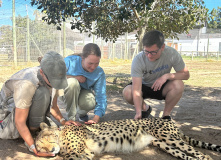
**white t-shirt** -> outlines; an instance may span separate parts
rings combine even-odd
[[[160,58],[155,61],[152,62],[148,60],[148,59],[143,51],[138,54],[134,59],[132,63],[131,70],[131,76],[134,77],[141,77],[142,79],[142,83],[150,87],[152,86],[156,79],[167,73],[170,73],[172,68],[173,67],[175,71],[179,71],[184,69],[185,68],[185,64],[181,56],[174,48],[167,46],[165,46],[165,48],[163,52],[161,54]]]

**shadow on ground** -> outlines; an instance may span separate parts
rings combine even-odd
[[[173,111],[171,115],[183,132],[187,135],[196,139],[216,144],[221,145],[221,111],[220,113],[221,106],[221,88],[210,88],[194,87],[186,86],[184,93],[180,101],[176,106]],[[0,140],[0,160],[25,160],[23,159],[35,160],[37,159],[44,160],[48,159],[53,160],[58,160],[63,159],[59,156],[51,158],[42,158],[36,157],[31,153],[28,150],[24,145],[23,140],[18,139],[16,140]],[[176,160],[176,159],[163,151],[154,147],[150,146],[145,149],[139,152],[129,153],[112,153],[104,154],[95,157],[95,160],[161,160]],[[105,116],[101,118],[101,121],[115,120],[120,119],[133,118],[135,114],[133,106],[128,104],[124,101],[121,93],[116,92],[112,92],[107,94],[108,100],[108,106],[107,111]],[[155,117],[161,117],[164,105],[164,101],[150,100],[146,100],[147,103],[152,106],[153,109],[151,115]],[[216,152],[195,148],[202,152],[211,156],[215,160],[220,160],[221,154]],[[65,110],[61,104],[61,109],[65,117]],[[89,113],[89,117],[92,117],[93,112]]]

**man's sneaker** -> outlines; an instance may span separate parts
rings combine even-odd
[[[142,118],[148,118],[152,110],[152,107],[150,105],[149,108],[147,111],[142,111]]]
[[[79,122],[82,122],[83,123],[88,121],[89,119],[88,115],[86,115],[82,117],[79,116]]]
[[[165,116],[163,117],[162,118],[162,119],[166,119],[171,120],[171,117],[169,116]]]

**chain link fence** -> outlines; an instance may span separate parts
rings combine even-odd
[[[132,59],[138,52],[138,44],[135,35],[136,32],[127,34],[120,36],[116,42],[106,42],[100,38],[94,36],[88,37],[87,33],[81,33],[76,30],[71,30],[68,22],[64,23],[60,31],[55,26],[47,24],[41,20],[42,15],[39,11],[32,8],[31,13],[29,9],[29,14],[21,16],[19,13],[16,17],[16,24],[14,30],[16,34],[14,34],[12,24],[3,23],[12,17],[5,16],[5,11],[0,11],[0,63],[35,62],[37,58],[52,50],[58,52],[64,57],[69,56],[67,55],[81,53],[83,46],[88,43],[94,43],[98,44],[101,50],[103,59]],[[180,34],[179,36],[180,40],[175,40],[167,39],[166,44],[175,48],[183,56],[191,57],[193,59],[196,57],[201,57],[209,59],[211,58],[219,60],[221,55],[221,30],[211,30],[207,33],[202,29],[196,29],[187,34]],[[25,11],[28,12],[27,7],[28,2],[16,2],[18,3],[22,3],[23,7],[19,9],[21,13]],[[13,37],[16,37],[16,43],[13,42]],[[33,19],[29,15],[36,15]]]
[[[102,52],[102,58],[107,59],[132,59],[138,52],[138,46],[137,41],[135,38],[135,34],[121,36],[115,43],[111,42],[106,42],[99,38],[93,37],[89,37],[84,33],[79,33],[78,31],[69,29],[68,26],[63,27],[62,30],[57,30],[55,26],[52,26],[40,21],[32,21],[29,26],[25,27],[16,27],[16,52],[17,62],[32,62],[37,61],[38,57],[43,55],[47,52],[52,50],[58,52],[65,57],[71,54],[77,54],[81,53],[84,45],[92,42],[98,44]],[[213,51],[214,47],[210,46],[210,50],[204,45],[203,49],[198,51],[195,44],[195,50],[193,46],[192,48],[193,50],[185,50],[185,48],[190,48],[194,45],[189,42],[189,45],[184,42],[183,43],[178,41],[171,43],[171,40],[167,40],[166,44],[173,47],[177,49],[180,54],[184,56],[190,57],[193,59],[197,57],[203,57],[208,59],[212,58],[213,59],[219,60],[221,55],[221,51],[219,51],[221,47],[221,37],[219,41],[216,45],[218,46],[217,51]],[[0,62],[14,62],[15,58],[13,41],[12,26],[8,26],[0,25]],[[210,39],[210,43],[214,44],[211,37]],[[181,47],[183,44],[183,50]],[[217,38],[213,40],[217,40]],[[208,41],[207,39],[204,41]],[[194,39],[191,40],[194,41]]]
[[[114,43],[110,42],[106,42],[98,38],[89,37],[85,34],[70,29],[66,26],[64,30],[57,30],[56,27],[38,21],[34,21],[27,27],[16,27],[16,46],[13,45],[13,41],[12,28],[11,26],[7,26],[0,25],[0,31],[1,35],[0,42],[0,62],[13,62],[15,54],[14,53],[14,47],[16,47],[17,58],[17,62],[29,62],[36,61],[38,57],[43,55],[47,52],[51,50],[55,51],[59,53],[65,57],[71,54],[76,54],[81,53],[83,47],[86,43],[90,43],[92,42],[98,44],[102,52],[102,58],[107,59],[112,59],[116,58],[121,59],[131,59],[133,55],[136,48],[136,42],[135,38],[125,40],[125,38],[121,38],[121,40]],[[127,47],[126,43],[130,44]]]

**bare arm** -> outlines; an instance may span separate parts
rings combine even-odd
[[[34,142],[33,138],[29,130],[29,129],[26,124],[27,119],[29,111],[29,108],[25,109],[15,108],[15,124],[18,131],[20,135],[29,146],[30,146],[35,143]]]
[[[29,108],[25,109],[15,108],[15,124],[18,131],[20,135],[28,145],[29,146],[33,145],[34,144],[34,140],[29,130],[29,129],[26,124],[27,119],[29,111]],[[39,152],[38,153],[35,147],[33,150],[33,152],[38,156],[54,156],[54,154],[45,153]]]
[[[80,83],[84,83],[86,80],[87,79],[83,76],[79,75],[80,76],[75,76],[67,75],[67,78],[76,78]]]
[[[189,72],[186,66],[184,69],[175,73],[169,73],[164,75],[166,75],[168,80],[188,80],[190,76]]]
[[[98,115],[95,115],[93,119],[86,122],[84,123],[87,124],[95,124],[99,122],[100,118]]]
[[[60,121],[63,117],[57,104],[57,96],[56,96],[53,98],[52,107],[50,111],[53,117],[59,122],[60,122]],[[65,123],[65,121],[64,121],[60,124],[64,125]]]
[[[81,124],[72,120],[68,120],[68,121],[65,120],[61,122],[60,121],[63,117],[57,104],[57,96],[56,96],[53,98],[52,107],[50,111],[53,117],[59,122],[63,125],[68,125],[73,124],[77,126],[80,126]]]
[[[142,95],[142,78],[138,77],[132,77],[132,83],[133,81],[132,88],[132,94],[134,106],[135,106],[136,114],[134,118],[135,119],[140,119],[142,116],[142,104],[143,100]]]
[[[163,84],[168,80],[188,80],[190,76],[189,72],[186,66],[184,69],[175,73],[169,73],[165,74],[157,79],[152,86],[152,89],[155,91],[160,90]]]

